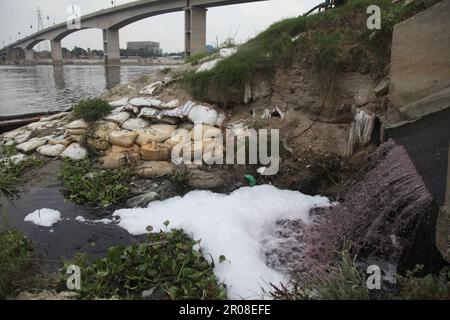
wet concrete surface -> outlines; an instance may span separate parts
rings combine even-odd
[[[446,191],[449,147],[450,137],[450,107],[442,111],[432,114],[412,123],[407,124],[397,128],[388,130],[387,135],[397,143],[405,147],[416,168],[423,179],[427,187],[439,206],[443,205],[445,201]]]
[[[31,173],[34,177],[24,185],[23,191],[15,199],[8,203],[3,215],[7,220],[9,227],[22,231],[32,242],[42,261],[42,269],[53,273],[59,269],[61,259],[71,259],[78,253],[86,253],[90,259],[104,256],[110,246],[121,245],[127,245],[139,243],[144,237],[134,237],[118,226],[89,222],[110,217],[114,211],[101,208],[93,208],[76,205],[66,201],[60,191],[61,187],[56,178],[55,169],[59,163],[52,162],[37,171]],[[49,228],[41,227],[29,222],[25,222],[24,218],[30,213],[43,208],[55,209],[61,213],[61,221]],[[89,221],[84,223],[76,220],[79,215]]]

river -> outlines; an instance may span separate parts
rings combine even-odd
[[[69,65],[58,67],[54,67],[50,65],[35,65],[33,66],[0,66],[0,117],[61,110],[65,110],[80,99],[96,96],[120,83],[126,83],[165,66],[136,66],[106,67],[99,65]]]

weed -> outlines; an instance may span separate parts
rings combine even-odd
[[[66,160],[61,168],[60,175],[63,181],[63,193],[66,199],[77,204],[90,205],[94,206],[99,205],[105,207],[110,205],[119,203],[129,197],[130,191],[130,184],[134,176],[133,168],[128,167],[114,170],[103,170],[96,168],[92,160],[85,160],[77,162]]]
[[[188,63],[190,63],[192,65],[198,65],[200,61],[201,60],[207,57],[212,54],[212,53],[205,51],[203,51],[196,54],[190,56],[186,58],[185,62]]]
[[[101,99],[96,98],[94,99],[90,99],[84,100],[78,103],[73,109],[73,117],[76,119],[82,119],[90,123],[94,122],[101,119],[106,116],[111,112],[113,108],[105,101]]]
[[[83,275],[82,288],[80,292],[82,299],[87,299],[121,297],[127,299],[133,299],[142,298],[143,290],[153,299],[226,299],[226,293],[224,285],[218,284],[217,279],[213,273],[213,265],[209,264],[200,252],[192,248],[200,243],[191,239],[182,230],[173,230],[169,232],[162,231],[150,234],[147,241],[140,244],[127,247],[119,246],[110,248],[105,258],[96,260],[91,264],[87,263],[85,257],[78,257],[75,262],[66,263],[66,265],[75,264],[81,267]]]
[[[340,258],[339,263],[336,267],[331,267],[325,271],[305,273],[295,275],[289,288],[284,287],[280,288],[275,287],[274,297],[281,299],[308,300],[312,299],[325,300],[365,300],[369,299],[368,291],[364,279],[355,266],[355,258],[351,258],[348,247],[341,252],[338,253]]]
[[[404,7],[389,0],[349,0],[344,6],[313,15],[286,19],[276,23],[240,47],[237,53],[219,62],[216,67],[208,71],[198,73],[194,72],[186,72],[183,77],[183,82],[186,88],[198,99],[226,105],[243,102],[245,85],[261,79],[271,80],[277,69],[291,66],[293,61],[304,60],[312,65],[317,72],[320,79],[329,74],[349,68],[355,68],[353,53],[357,49],[363,50],[375,53],[379,56],[389,56],[393,29],[394,25],[437,2],[437,0],[425,0]],[[368,30],[366,24],[367,17],[366,10],[369,5],[376,5],[380,6],[382,14],[381,30]]]
[[[417,274],[422,270],[423,266],[418,266],[413,270],[409,271],[403,276],[398,277],[399,296],[403,299],[414,300],[446,300],[450,299],[450,270],[448,267],[443,269],[437,274],[429,274],[423,277],[418,277]]]
[[[17,293],[23,290],[41,286],[43,278],[39,277],[39,267],[36,261],[30,241],[20,232],[0,227],[0,299],[14,298]]]
[[[34,156],[31,156],[22,161],[17,164],[13,164],[9,163],[0,167],[0,195],[3,195],[11,197],[17,192],[17,184],[21,181],[20,177],[27,171],[33,168],[39,167],[43,165],[43,161]]]

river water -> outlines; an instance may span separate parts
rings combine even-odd
[[[163,68],[163,66],[135,66],[107,67],[100,65],[70,65],[55,67],[48,65],[38,65],[34,66],[0,66],[0,117],[33,113],[64,110],[81,99],[96,96],[120,83],[127,83],[155,70]]]

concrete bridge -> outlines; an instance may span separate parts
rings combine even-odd
[[[70,29],[65,22],[43,30],[20,40],[0,50],[0,56],[6,55],[15,49],[23,49],[27,61],[33,61],[33,47],[43,41],[49,40],[51,44],[51,54],[54,65],[61,65],[63,61],[61,40],[70,34],[82,30],[94,28],[103,30],[104,65],[120,65],[119,30],[132,23],[150,17],[163,14],[182,11],[185,11],[185,49],[186,55],[194,54],[204,50],[206,45],[206,18],[207,8],[212,7],[230,5],[250,2],[265,1],[267,0],[140,0],[134,2],[112,8],[98,11],[81,17],[81,29]]]

